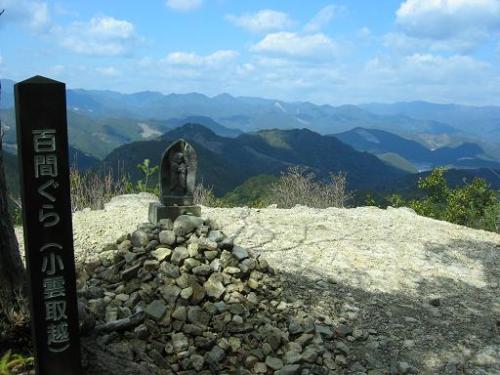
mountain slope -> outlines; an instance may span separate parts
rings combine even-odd
[[[388,166],[373,155],[358,152],[334,138],[323,136],[306,129],[260,131],[252,134],[243,134],[235,138],[220,137],[205,127],[195,124],[188,124],[166,133],[157,140],[136,142],[122,146],[113,151],[104,161],[104,165],[113,166],[121,162],[134,179],[141,177],[135,166],[147,158],[155,165],[159,164],[162,153],[169,144],[179,138],[184,138],[193,144],[198,155],[199,167],[198,180],[213,186],[216,194],[221,195],[241,184],[250,177],[263,174],[277,175],[289,166],[299,164],[309,167],[320,179],[327,179],[330,172],[346,171],[348,184],[351,189],[378,185],[389,179],[406,174],[395,168]]]
[[[390,104],[382,104],[376,103],[361,105],[360,107],[375,114],[382,115],[404,115],[415,119],[439,121],[467,133],[481,133],[487,137],[494,137],[500,141],[500,107],[494,106],[487,106],[479,107],[449,104],[438,104],[420,101],[402,102]]]
[[[444,147],[433,150],[430,150],[418,142],[404,138],[398,135],[376,129],[355,128],[355,129],[345,132],[332,135],[359,151],[364,151],[379,155],[390,153],[398,155],[413,164],[420,169],[430,169],[435,166],[447,165],[453,167],[476,168],[500,168],[500,163],[492,160],[479,145],[471,143],[464,143],[454,147]]]
[[[204,126],[212,131],[216,134],[225,137],[236,137],[244,132],[238,129],[234,129],[226,127],[218,123],[212,119],[208,117],[202,116],[190,116],[185,118],[174,118],[166,120],[165,123],[169,125],[171,128],[180,126],[191,123],[198,124]]]

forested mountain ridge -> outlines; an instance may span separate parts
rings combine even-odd
[[[169,144],[179,138],[183,138],[193,144],[198,155],[199,169],[198,180],[214,187],[215,193],[221,195],[241,184],[250,177],[263,174],[277,175],[291,165],[305,165],[321,179],[327,179],[330,172],[346,171],[348,178],[348,183],[350,188],[362,188],[379,185],[388,179],[406,174],[405,172],[387,165],[371,154],[360,152],[332,137],[322,136],[307,129],[280,130],[276,129],[243,134],[235,138],[228,138],[219,136],[203,126],[196,124],[187,124],[166,133],[156,140],[136,142],[122,146],[113,151],[101,164],[105,168],[122,163],[125,170],[130,173],[133,180],[141,177],[136,165],[149,158],[153,164],[158,165],[163,152]]]

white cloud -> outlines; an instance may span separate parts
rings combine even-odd
[[[227,15],[225,18],[235,25],[254,33],[262,33],[290,28],[294,23],[286,13],[281,12],[268,9],[262,10],[255,13],[246,13],[239,16],[231,15]]]
[[[167,0],[166,5],[170,8],[177,11],[189,11],[194,10],[200,8],[203,2],[203,0]]]
[[[30,29],[32,31],[36,32],[47,31],[51,24],[51,19],[48,4],[45,2],[34,0],[0,0],[0,9],[6,10],[2,16],[2,23],[12,23],[19,24]]]
[[[304,29],[307,32],[316,32],[320,30],[325,26],[338,14],[344,10],[344,7],[331,4],[321,9],[305,26]]]
[[[407,34],[414,37],[441,40],[457,39],[480,40],[489,36],[492,32],[500,30],[500,0],[406,0],[400,7],[396,13],[397,23],[402,29]]]
[[[498,93],[499,73],[491,64],[468,56],[456,55],[445,57],[427,53],[416,53],[403,57],[395,57],[379,56],[369,60],[356,76],[351,77],[353,85],[363,92],[367,99],[378,97],[380,101],[426,100],[436,102],[479,103],[490,103],[494,92]]]
[[[130,22],[125,20],[120,20],[107,16],[94,17],[88,22],[75,22],[67,29],[59,29],[57,34],[60,34],[62,46],[77,53],[95,55],[110,56],[123,55],[127,55],[140,39],[136,34],[134,25]]]
[[[205,56],[199,55],[195,53],[189,52],[175,52],[169,53],[163,61],[170,65],[174,65],[196,67],[202,66],[209,67],[216,67],[226,63],[229,61],[234,59],[239,54],[235,51],[229,50],[220,50]]]
[[[302,58],[322,59],[334,57],[338,52],[338,45],[328,37],[322,33],[309,34],[303,35],[291,32],[279,32],[266,35],[261,41],[251,47],[251,50],[255,52]]]
[[[96,68],[96,72],[104,76],[112,77],[121,75],[120,74],[120,73],[116,68],[111,66],[106,66],[108,67],[100,67]]]

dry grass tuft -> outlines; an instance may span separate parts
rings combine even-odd
[[[326,184],[314,181],[315,176],[312,172],[307,173],[307,169],[302,166],[293,166],[288,168],[286,172],[282,173],[278,183],[271,185],[271,200],[281,208],[291,208],[298,204],[316,208],[339,207],[345,207],[348,201],[352,198],[352,194],[346,191],[346,174],[341,172],[336,175],[330,173],[330,182]]]

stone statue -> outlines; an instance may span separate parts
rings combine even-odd
[[[169,218],[173,220],[178,216],[184,214],[188,214],[200,216],[201,212],[200,207],[193,205],[193,196],[197,166],[197,159],[195,150],[189,143],[182,139],[180,139],[170,145],[163,154],[160,165],[160,197],[161,203],[151,203],[149,211],[149,220],[154,224],[164,218]]]
[[[169,194],[177,194],[184,195],[187,193],[186,182],[187,172],[187,168],[183,152],[176,152],[173,157],[170,161],[170,179]]]

